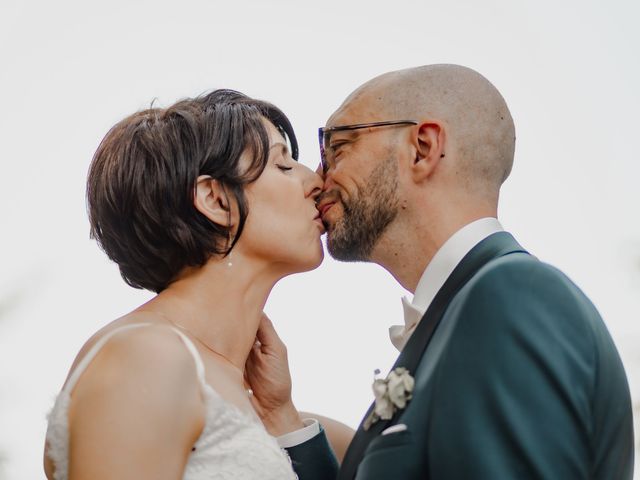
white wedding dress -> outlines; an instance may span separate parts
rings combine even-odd
[[[205,382],[204,367],[202,360],[195,346],[182,332],[172,328],[183,341],[186,347],[193,356],[206,407],[206,416],[203,431],[194,445],[187,462],[183,480],[233,479],[238,480],[252,479],[269,480],[297,479],[286,452],[279,447],[275,438],[269,435],[260,422],[251,418],[243,413],[235,406],[226,401],[209,385]],[[69,441],[68,414],[71,393],[80,376],[104,344],[117,332],[133,328],[139,328],[149,324],[131,324],[114,330],[103,336],[84,357],[73,372],[65,386],[58,396],[49,417],[49,423],[46,437],[48,449],[47,454],[55,467],[54,480],[68,480]]]

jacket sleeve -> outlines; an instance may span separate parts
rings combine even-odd
[[[481,479],[573,479],[583,478],[606,479],[631,479],[633,467],[633,431],[629,390],[623,368],[616,349],[598,313],[582,292],[557,270],[540,262],[531,260],[503,264],[473,280],[468,292],[450,306],[452,315],[458,315],[458,323],[434,375],[431,421],[426,440],[429,450],[430,478]]]
[[[333,480],[337,477],[338,467],[338,463],[334,454],[328,442],[324,429],[322,427],[320,433],[312,438],[301,444],[286,449],[291,459],[293,467],[300,480]]]

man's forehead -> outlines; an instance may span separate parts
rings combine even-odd
[[[380,120],[384,114],[380,108],[376,108],[375,103],[375,99],[368,95],[359,95],[354,98],[350,97],[331,115],[327,121],[326,126],[329,127],[376,121]]]
[[[325,127],[333,127],[345,124],[345,117],[349,117],[348,111],[341,107],[331,115],[327,121]]]

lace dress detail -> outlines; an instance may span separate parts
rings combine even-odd
[[[195,346],[182,332],[172,328],[193,356],[205,404],[205,421],[203,431],[194,445],[186,465],[183,480],[248,480],[252,479],[271,480],[297,479],[286,452],[279,447],[275,438],[269,435],[260,422],[247,416],[234,405],[224,400],[205,380],[203,363]],[[85,356],[75,369],[65,386],[58,396],[49,416],[49,422],[46,437],[48,449],[47,454],[55,466],[54,480],[68,480],[69,439],[68,414],[71,393],[80,376],[101,348],[117,332],[150,324],[132,324],[114,330],[103,336]]]

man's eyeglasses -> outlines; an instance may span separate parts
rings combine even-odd
[[[318,133],[321,161],[323,172],[327,172],[331,162],[327,159],[327,151],[331,149],[327,145],[331,133],[341,131],[346,131],[377,127],[400,125],[418,125],[418,122],[414,120],[399,120],[395,121],[383,121],[348,125],[344,125],[331,127],[321,127],[318,129]]]

